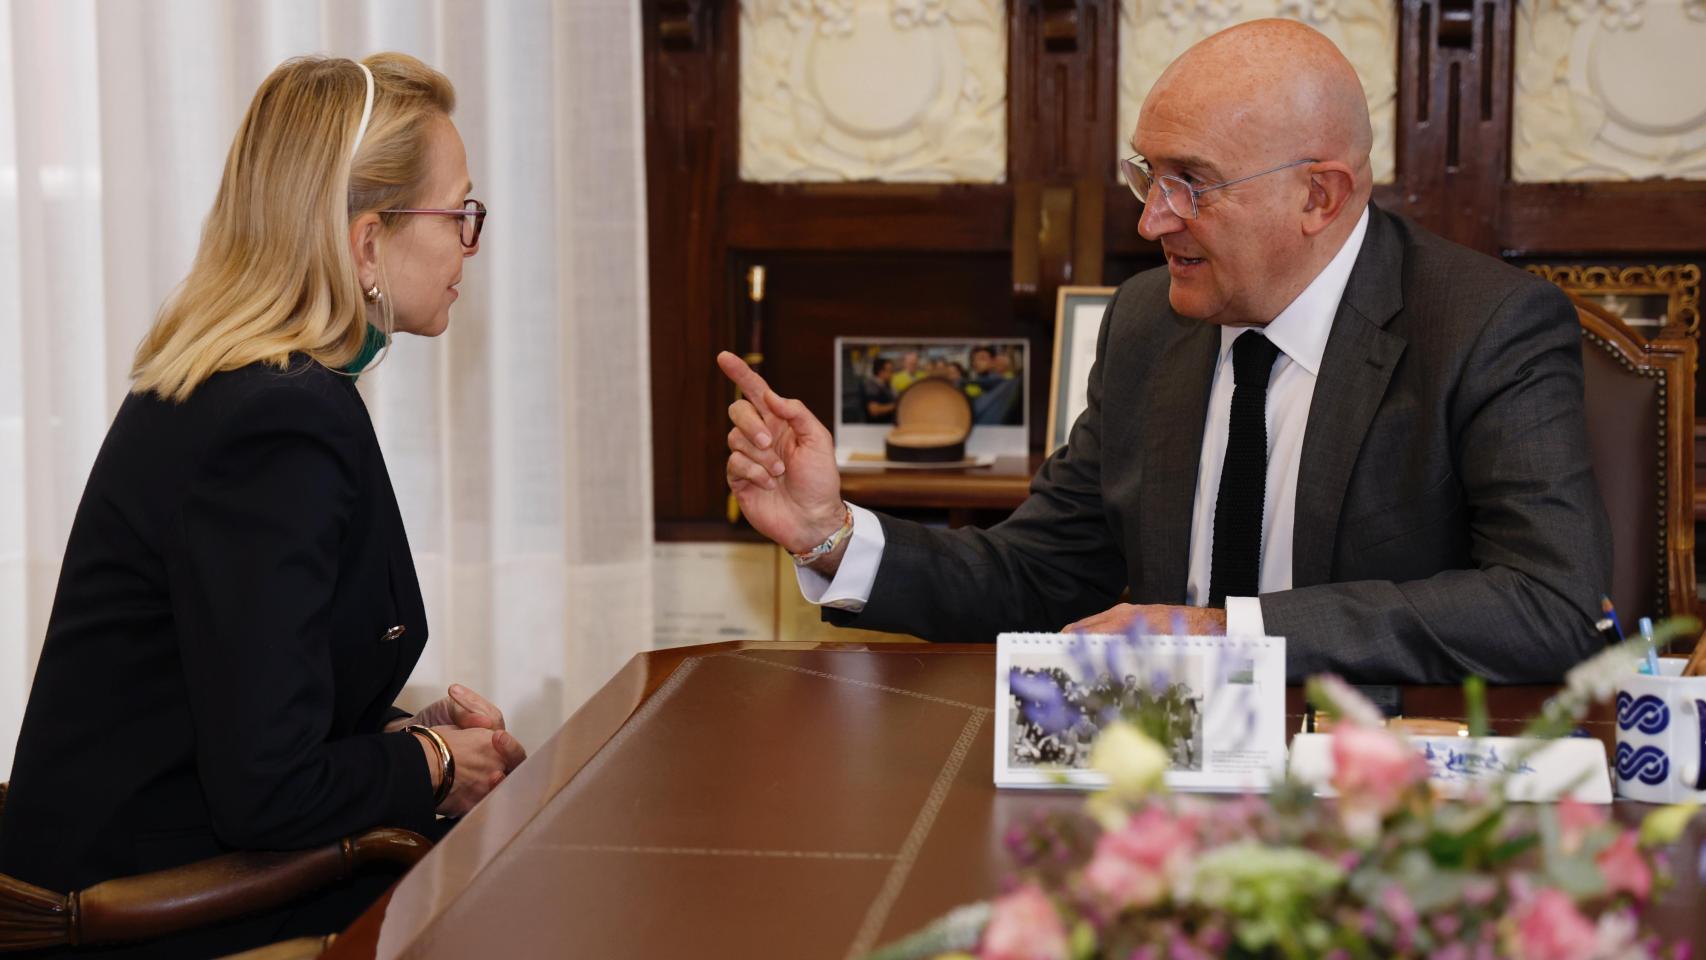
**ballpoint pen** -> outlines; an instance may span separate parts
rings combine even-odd
[[[1615,642],[1623,642],[1626,638],[1611,600],[1608,596],[1602,595],[1601,602],[1601,608],[1604,615],[1596,624],[1597,629],[1603,634],[1607,635],[1608,641],[1614,636]]]
[[[1640,634],[1646,641],[1645,659],[1640,668],[1639,672],[1655,676],[1659,675],[1659,668],[1657,660],[1652,621],[1647,617],[1642,617],[1639,621]]]

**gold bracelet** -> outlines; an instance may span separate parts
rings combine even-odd
[[[405,732],[425,736],[431,743],[438,755],[440,763],[440,782],[434,793],[435,808],[442,803],[449,794],[453,786],[455,774],[455,764],[454,757],[447,743],[440,734],[425,725],[411,724],[404,728]]]

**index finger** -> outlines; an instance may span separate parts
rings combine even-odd
[[[721,351],[716,358],[718,364],[723,373],[741,389],[742,393],[756,404],[770,389],[766,381],[743,360],[729,351]]]

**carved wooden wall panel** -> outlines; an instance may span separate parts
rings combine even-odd
[[[1706,40],[1706,0],[1519,0],[1516,9],[1515,88],[1512,175],[1519,182],[1623,181],[1653,178],[1706,179]]]
[[[1003,0],[741,0],[740,173],[745,180],[769,182],[851,181],[999,183],[1007,177],[1006,98],[1008,68],[1006,17]]]
[[[1351,60],[1366,90],[1374,136],[1371,163],[1376,183],[1388,183],[1394,179],[1396,148],[1398,7],[1388,0],[1135,0],[1120,0],[1119,123],[1121,149],[1135,127],[1142,102],[1166,66],[1193,43],[1232,24],[1265,17],[1278,17],[1305,22],[1328,35]]]

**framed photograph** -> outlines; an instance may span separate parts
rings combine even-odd
[[[914,384],[927,379],[943,380],[963,391],[972,411],[971,429],[964,446],[967,459],[979,463],[993,462],[995,456],[1028,456],[1028,341],[1021,339],[982,339],[839,337],[835,340],[837,404],[834,431],[837,459],[842,463],[884,464],[885,439],[894,428],[900,397]],[[927,464],[933,466],[976,464]]]
[[[1089,766],[1095,736],[1121,715],[1141,717],[1144,729],[1162,731],[1170,761],[1164,776],[1169,788],[1184,791],[1264,791],[1286,764],[1284,727],[1285,643],[1282,638],[1023,634],[998,636],[994,776],[997,787],[1094,788],[1106,786],[1106,778]]]
[[[1072,425],[1087,406],[1087,387],[1103,316],[1117,288],[1113,287],[1063,286],[1058,291],[1056,322],[1048,420],[1045,441],[1045,452],[1051,454],[1066,443]]]
[[[1567,291],[1605,308],[1643,336],[1651,339],[1666,331],[1690,336],[1697,331],[1700,320],[1701,267],[1696,264],[1625,266],[1586,264],[1534,264],[1527,267],[1528,271],[1553,282]]]

